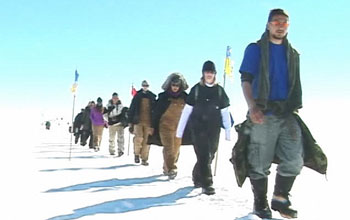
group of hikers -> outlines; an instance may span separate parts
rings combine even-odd
[[[209,60],[203,63],[201,80],[191,88],[189,93],[185,92],[189,87],[183,75],[179,73],[173,73],[168,76],[162,86],[163,92],[157,96],[149,90],[149,85],[146,80],[142,81],[141,88],[134,96],[129,108],[122,105],[117,93],[113,93],[111,98],[104,107],[101,97],[96,102],[92,101],[75,117],[74,128],[77,143],[80,135],[82,146],[86,145],[89,137],[89,147],[99,151],[104,127],[109,128],[109,154],[116,155],[115,140],[117,133],[117,155],[121,157],[124,153],[124,128],[129,127],[129,131],[134,135],[133,143],[134,149],[134,162],[147,166],[150,148],[151,144],[163,146],[163,173],[171,179],[175,178],[177,174],[177,162],[179,158],[179,150],[181,145],[193,145],[197,160],[192,171],[192,179],[195,187],[201,187],[204,194],[211,195],[215,194],[211,165],[218,147],[221,128],[225,130],[225,140],[231,140],[231,129],[233,122],[229,109],[230,101],[224,89],[216,81],[216,70],[214,62]],[[260,40],[247,46],[240,69],[242,90],[248,106],[247,119],[240,128],[244,130],[242,134],[249,137],[245,145],[245,156],[248,166],[245,176],[249,176],[254,196],[254,204],[253,213],[262,218],[272,218],[272,212],[267,201],[267,187],[269,171],[272,162],[277,158],[278,162],[276,180],[271,204],[271,208],[287,218],[297,218],[297,211],[291,208],[289,194],[296,178],[304,165],[306,151],[303,140],[305,139],[300,120],[295,114],[302,106],[302,95],[299,67],[299,54],[288,41],[287,34],[289,23],[289,16],[284,9],[272,9],[269,14],[265,31]],[[243,143],[239,137],[236,145]]]

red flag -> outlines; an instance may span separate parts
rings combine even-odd
[[[137,94],[137,90],[132,86],[132,88],[131,93],[133,97]]]

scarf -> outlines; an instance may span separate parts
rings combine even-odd
[[[269,70],[269,32],[266,30],[259,41],[256,43],[260,46],[261,52],[261,57],[259,69],[258,92],[258,96],[256,100],[257,105],[264,111],[271,110],[274,114],[279,115],[285,115],[293,112],[298,109],[302,107],[302,92],[300,79],[299,56],[298,52],[294,49],[293,49],[286,36],[284,39],[282,44],[286,47],[287,65],[288,70],[289,90],[287,99],[283,101],[269,101],[268,99],[270,91]]]

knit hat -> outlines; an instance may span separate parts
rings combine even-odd
[[[212,73],[216,74],[216,70],[215,65],[212,61],[209,60],[207,61],[203,64],[202,73],[207,72],[205,71],[210,72],[214,72]]]
[[[112,95],[113,98],[115,96],[118,97],[118,93],[114,92]]]
[[[149,85],[147,81],[145,80],[143,80],[141,84],[142,88],[143,86],[147,86],[148,88]]]
[[[103,101],[102,100],[99,96],[97,99],[97,104],[102,104]]]
[[[288,13],[284,10],[279,8],[274,9],[270,10],[270,12],[268,18],[268,22],[270,22],[272,20],[273,16],[278,15],[283,15],[289,18],[289,17]]]

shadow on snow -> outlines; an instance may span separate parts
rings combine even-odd
[[[47,172],[64,171],[71,171],[88,170],[112,170],[120,168],[136,166],[139,166],[135,164],[125,164],[123,165],[114,166],[108,167],[92,168],[71,168],[55,169],[50,169],[40,170],[40,172]]]
[[[114,179],[97,181],[89,183],[79,184],[55,189],[51,189],[44,192],[46,193],[57,192],[66,192],[75,191],[86,190],[94,188],[107,187],[124,186],[128,186],[140,184],[146,184],[154,182],[166,182],[169,180],[162,179],[158,179],[158,177],[162,177],[164,175],[153,175],[155,176],[137,178],[123,179]]]
[[[53,217],[47,220],[64,220],[77,219],[85,216],[89,216],[99,214],[104,214],[123,213],[133,211],[141,210],[154,207],[166,206],[177,205],[176,201],[183,198],[190,198],[195,196],[188,196],[188,194],[195,188],[191,186],[181,188],[172,193],[157,197],[136,198],[122,199],[110,201],[90,206],[77,209],[74,210],[74,213],[70,214]]]

